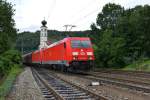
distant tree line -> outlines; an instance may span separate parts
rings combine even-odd
[[[37,50],[40,43],[40,31],[33,32],[29,32],[28,31],[20,33],[17,35],[16,48],[24,54]],[[89,37],[91,33],[91,31],[90,30],[84,31],[74,31],[68,32],[62,31],[52,30],[48,30],[48,39],[49,43],[57,42],[58,41],[66,37]]]

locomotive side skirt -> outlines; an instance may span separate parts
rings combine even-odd
[[[56,61],[43,61],[42,64],[62,64],[67,65],[67,61],[63,60],[58,60]]]

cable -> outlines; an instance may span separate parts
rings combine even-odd
[[[76,23],[83,19],[87,18],[88,17],[99,10],[101,8],[97,8],[99,9],[94,10],[82,17],[73,22],[74,25]]]
[[[93,4],[93,0],[89,1],[91,2],[88,2],[88,4],[80,9],[81,10],[77,11],[77,14],[73,14],[71,17],[71,18],[78,14],[83,12],[83,11],[87,9],[88,6],[89,8],[89,5]]]
[[[49,9],[48,14],[47,21],[48,23],[48,21],[50,17],[50,16],[54,10],[53,9],[55,8],[56,4],[56,0],[53,0],[53,2]]]
[[[96,2],[92,2],[94,1],[92,0],[85,6],[81,8],[83,9],[80,9],[77,13],[72,15],[70,18],[75,17],[75,15],[78,15],[79,17],[79,13],[81,16],[81,13],[89,7],[92,7],[91,6],[92,4]],[[94,0],[95,1],[97,0]],[[90,6],[89,6],[89,5],[90,5]]]

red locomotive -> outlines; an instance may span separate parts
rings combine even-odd
[[[33,52],[28,54],[24,55],[24,62],[25,64],[29,64],[49,66],[50,68],[64,70],[62,71],[71,70],[88,70],[93,67],[94,55],[92,45],[90,39],[91,38],[83,37],[67,37],[69,38],[64,38],[64,39],[54,43],[50,45],[46,48],[39,50]]]

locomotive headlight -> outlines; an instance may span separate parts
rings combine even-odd
[[[94,54],[91,52],[87,52],[87,56],[88,54],[90,56]]]
[[[79,52],[72,52],[72,56],[73,54],[74,56],[79,54],[77,53]]]
[[[76,60],[76,57],[73,57],[73,60]]]

